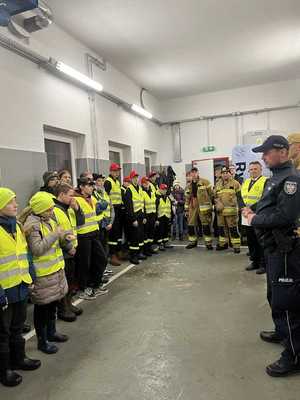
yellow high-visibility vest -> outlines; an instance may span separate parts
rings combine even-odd
[[[70,234],[75,235],[76,239],[72,240],[72,243],[75,248],[78,246],[77,238],[76,219],[75,211],[71,208],[68,209],[68,217],[66,214],[63,210],[56,206],[54,208],[54,212],[57,223],[61,226],[66,234]]]
[[[134,213],[136,213],[144,210],[144,200],[143,191],[141,187],[139,186],[137,191],[135,187],[131,184],[128,188],[127,190],[130,190],[132,194],[133,209]]]
[[[246,206],[250,206],[258,202],[262,196],[264,189],[265,183],[268,177],[262,176],[255,181],[250,190],[248,190],[250,182],[251,182],[251,178],[246,179],[242,186],[241,191],[241,195]]]
[[[150,186],[153,193],[157,196],[159,193],[159,188],[158,188],[151,182],[150,181]]]
[[[95,198],[91,197],[92,206],[87,200],[86,200],[82,197],[75,197],[75,198],[82,210],[85,216],[85,224],[80,226],[77,226],[77,233],[80,234],[84,234],[92,232],[99,230],[97,214],[96,216],[96,206],[97,202]]]
[[[110,203],[111,201],[109,196],[105,190],[103,190],[103,195],[100,193],[96,191],[93,195],[94,197],[97,201],[101,200],[101,201],[105,200],[108,204],[107,208],[97,216],[96,217],[98,221],[99,222],[103,220],[105,218],[110,218],[111,216],[111,207]]]
[[[112,205],[121,205],[122,203],[121,185],[118,179],[116,181],[111,177],[109,177],[105,180],[108,181],[111,183],[111,190],[109,194],[109,195]]]
[[[28,252],[27,242],[26,241],[25,236],[17,224],[17,230],[14,236],[10,234],[2,227],[0,227],[0,286],[4,289],[8,289],[16,286],[23,282],[30,284],[32,283],[32,279],[29,273],[29,265],[27,256]]]
[[[50,275],[64,268],[65,264],[62,250],[59,243],[58,238],[52,245],[50,249],[42,256],[33,256],[33,263],[37,277],[41,277]],[[54,220],[49,220],[49,222],[51,229],[43,222],[40,223],[40,231],[43,238],[47,237],[57,229],[57,224]]]
[[[144,202],[145,206],[145,210],[146,214],[156,213],[156,196],[155,194],[151,189],[150,193],[150,197],[149,194],[147,191],[143,190]]]
[[[165,201],[163,198],[164,197],[160,197],[158,208],[158,218],[160,218],[164,216],[168,218],[171,218],[171,202],[168,196]]]

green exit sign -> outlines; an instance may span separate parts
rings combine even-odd
[[[216,147],[215,149],[215,146],[206,146],[202,148],[202,151],[205,152],[211,152],[215,151]]]

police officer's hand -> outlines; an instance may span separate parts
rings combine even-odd
[[[248,223],[250,226],[251,224],[252,220],[255,216],[257,214],[255,214],[252,212],[253,213],[249,213],[247,217]]]
[[[135,220],[132,225],[135,227],[138,227],[138,222],[139,221]]]
[[[147,223],[147,219],[145,217],[143,220],[143,224],[145,225]]]
[[[244,207],[242,210],[242,215],[246,218],[249,216],[247,215],[254,214],[254,212],[248,207]]]

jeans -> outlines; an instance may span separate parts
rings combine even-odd
[[[181,236],[183,235],[183,228],[184,218],[184,214],[182,211],[181,213],[177,213],[174,215],[173,228],[173,236],[177,237],[176,236],[176,232],[178,231],[178,235]]]

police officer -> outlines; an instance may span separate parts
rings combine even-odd
[[[214,197],[215,207],[217,214],[217,218],[219,238],[219,242],[216,248],[217,251],[223,250],[228,248],[228,240],[230,239],[232,245],[235,253],[240,253],[240,235],[238,229],[238,206],[241,201],[241,188],[239,183],[234,179],[232,177],[228,168],[223,166],[221,177],[217,182],[214,191]]]
[[[262,196],[267,179],[268,178],[262,175],[262,167],[260,161],[253,161],[249,163],[249,170],[250,178],[246,179],[241,188],[242,202],[241,207],[251,207],[252,210],[255,210],[258,202]],[[245,225],[245,229],[247,237],[247,243],[248,245],[251,263],[246,269],[248,271],[256,270],[256,274],[261,274],[265,273],[265,266],[263,250],[257,238],[255,231],[253,227]]]
[[[275,326],[275,331],[269,332],[263,331],[260,335],[262,340],[275,343],[282,343],[285,347],[280,359],[266,367],[266,371],[270,376],[277,377],[285,376],[293,373],[300,372],[300,295],[298,283],[300,279],[300,254],[299,237],[297,240],[296,230],[300,213],[300,178],[288,157],[289,153],[289,143],[283,136],[272,135],[260,146],[253,149],[254,152],[263,153],[263,159],[274,175],[267,181],[263,196],[259,202],[255,212],[249,208],[243,210],[243,215],[248,218],[248,223],[255,228],[259,238],[264,247],[267,267],[267,276],[268,290],[267,295],[272,311],[272,315]]]
[[[292,162],[293,162],[294,166],[297,170],[300,170],[300,133],[293,133],[288,136],[289,148],[289,157]]]

